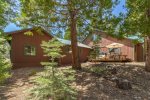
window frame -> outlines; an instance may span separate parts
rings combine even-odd
[[[37,52],[36,51],[36,46],[30,44],[26,44],[26,46],[25,44],[23,50],[24,48],[24,56],[36,56]],[[27,46],[31,46],[29,47],[34,48],[35,52],[35,54],[33,55],[30,54],[30,55],[27,54],[25,49]],[[32,52],[32,51],[31,50],[31,52]]]
[[[111,53],[113,49],[114,54],[115,53],[116,54],[120,54],[121,52],[121,48],[111,48],[112,50],[111,51],[109,47],[109,53]],[[120,52],[118,52],[116,53],[116,50]]]

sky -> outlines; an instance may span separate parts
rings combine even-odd
[[[125,5],[125,1],[127,0],[120,0],[120,1],[119,5],[117,5],[113,12],[113,14],[118,15],[119,15],[120,12],[124,12],[125,14],[126,11],[127,10],[122,7]]]
[[[117,15],[118,16],[120,12],[126,12],[125,8],[124,10],[123,7],[124,3],[125,5],[125,0],[120,0],[120,1],[119,5],[117,5],[113,12],[113,14]],[[19,30],[22,28],[16,26],[14,23],[10,23],[5,27],[4,32],[9,32]]]
[[[21,29],[14,24],[15,23],[11,23],[9,24],[5,27],[4,32],[9,32],[17,30],[19,30]]]

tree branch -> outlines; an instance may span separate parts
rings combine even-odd
[[[57,11],[52,9],[48,12],[50,13],[53,12],[57,14],[66,15],[68,15],[68,13],[63,13],[63,10],[59,10],[59,12],[57,12],[58,10]]]

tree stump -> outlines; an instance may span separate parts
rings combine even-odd
[[[125,79],[117,79],[116,82],[116,86],[121,89],[126,90],[132,89],[132,87],[131,82]]]

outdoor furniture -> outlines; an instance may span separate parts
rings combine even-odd
[[[117,54],[113,56],[114,58],[114,60],[126,60],[127,56],[128,55]]]
[[[108,48],[120,48],[124,46],[123,44],[117,43],[113,43],[106,46]]]
[[[122,55],[122,53],[120,52],[115,53],[117,52],[110,52],[110,54],[109,58],[113,60],[126,60],[127,55]],[[106,47],[110,49],[120,48],[124,46],[123,44],[117,43],[113,43],[106,46]]]
[[[98,61],[107,61],[114,62],[123,61],[127,60],[127,55],[122,54],[122,53],[120,49],[117,53],[115,50],[113,51],[115,52],[110,52],[110,51],[106,53],[104,53],[104,52],[99,55],[95,60]],[[108,49],[116,49],[120,48],[121,49],[121,47],[125,46],[124,45],[119,43],[114,43],[110,44],[104,47],[107,47]]]
[[[127,55],[121,55],[122,59],[122,60],[126,60],[127,59]]]

